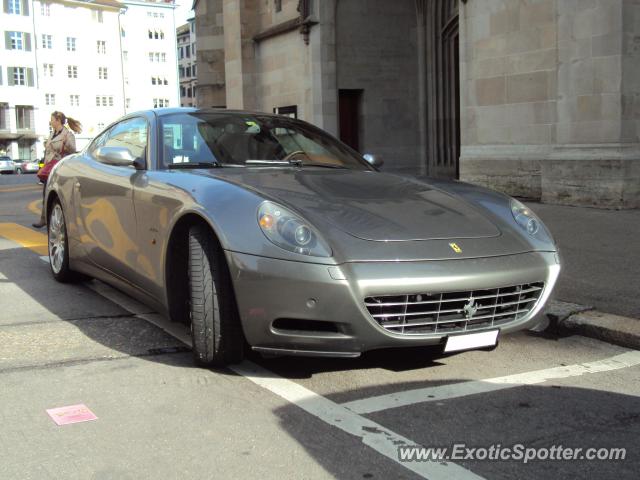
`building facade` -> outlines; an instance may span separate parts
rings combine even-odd
[[[556,203],[621,208],[640,208],[640,5],[634,0],[399,0],[196,0],[198,79],[198,105],[290,112],[335,134],[361,152],[382,154],[387,170],[472,181],[515,195]]]
[[[190,18],[187,23],[177,28],[177,44],[178,72],[180,86],[180,105],[184,107],[197,107],[196,97],[197,75],[196,44],[195,18]]]
[[[59,110],[83,123],[83,133],[76,135],[78,149],[82,148],[108,124],[127,112],[154,107],[179,105],[173,13],[174,4],[165,2],[136,2],[63,0],[51,1],[3,0],[4,4],[0,19],[0,25],[5,37],[0,65],[0,152],[16,159],[42,158],[44,151],[44,140],[49,134],[50,113]]]

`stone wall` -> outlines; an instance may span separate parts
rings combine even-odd
[[[640,17],[637,0],[536,0],[526,1],[476,0],[461,5],[460,17],[461,33],[462,135],[461,176],[463,180],[479,183],[516,195],[541,199],[546,202],[607,207],[640,207],[638,111],[636,104],[640,91]]]
[[[362,89],[360,143],[362,153],[380,154],[385,162],[384,169],[415,173],[419,172],[419,125],[417,99],[418,95],[416,39],[416,8],[414,0],[340,0],[337,9],[337,89]]]

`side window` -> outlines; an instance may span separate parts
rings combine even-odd
[[[87,152],[92,156],[94,156],[94,152],[99,148],[104,145],[104,144],[108,137],[109,131],[108,129],[96,138],[92,142],[87,149]]]
[[[148,132],[148,126],[146,120],[142,118],[132,118],[119,123],[109,130],[105,143],[99,146],[124,147],[128,148],[134,157],[146,159],[146,155]]]

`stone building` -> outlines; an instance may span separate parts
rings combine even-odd
[[[197,105],[249,109],[294,115],[328,130],[362,152],[383,155],[386,170],[459,179],[492,187],[510,194],[556,203],[626,208],[640,207],[640,2],[634,0],[195,0],[198,68]]]
[[[189,18],[186,24],[179,26],[176,31],[178,67],[180,87],[180,105],[184,107],[197,107],[196,96],[197,74],[196,47],[195,18]]]

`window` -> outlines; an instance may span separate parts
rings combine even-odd
[[[46,77],[53,77],[54,75],[54,66],[55,65],[46,63],[44,64],[43,65],[43,75]]]
[[[192,91],[191,87],[188,87],[187,90],[187,97],[191,98],[192,96]]]
[[[41,15],[44,16],[50,16],[50,4],[48,3],[41,3]]]
[[[66,40],[67,51],[76,51],[76,38],[74,37],[67,37]]]
[[[124,61],[128,61],[128,51],[123,51],[123,59]]]
[[[33,106],[15,105],[16,117],[16,123],[17,129],[33,129],[34,120],[34,110]]]
[[[0,103],[0,130],[5,130],[9,129],[9,107],[8,103]]]
[[[98,78],[103,80],[107,80],[108,78],[108,74],[107,67],[99,67],[98,70]]]
[[[79,99],[79,95],[75,95],[73,94],[71,95],[70,96],[70,105],[73,106],[79,106],[80,104]]]
[[[92,10],[92,16],[93,20],[99,23],[103,23],[103,11],[99,10]]]
[[[55,94],[51,94],[47,93],[46,95],[45,93],[45,104],[48,105],[55,105]]]
[[[152,85],[156,85],[156,77],[151,77],[151,81]]]
[[[13,70],[13,84],[17,86],[22,86],[26,85],[26,68],[24,67],[14,67]]]
[[[168,84],[168,79],[165,77],[163,80],[164,85],[168,85],[169,83]]]
[[[130,98],[126,98],[125,101],[125,108],[130,108],[131,100]]]
[[[180,96],[182,97],[186,96],[186,91],[184,86],[180,86]]]
[[[34,82],[33,69],[25,67],[8,67],[7,72],[8,86],[25,86],[34,87]]]
[[[121,37],[124,38],[126,37],[126,33],[124,28],[121,28]]]
[[[196,65],[192,65],[192,76],[195,77],[196,77]]]
[[[184,58],[184,54],[183,47],[180,47],[179,50],[179,59],[183,59]]]
[[[52,35],[47,34],[43,34],[41,38],[42,38],[42,48],[45,49],[51,49],[52,47]]]
[[[166,62],[166,53],[161,53],[161,60],[162,62]]]
[[[153,99],[154,107],[152,108],[159,108],[168,107],[169,105],[169,99],[155,98]]]
[[[274,0],[275,11],[277,12],[281,12],[282,10],[282,0]]]
[[[107,139],[103,146],[118,147],[127,147],[134,157],[144,159],[146,151],[147,145],[148,129],[146,120],[142,118],[131,118],[123,121],[115,126],[109,131]]]
[[[186,77],[191,77],[191,68],[190,66],[186,68]]]
[[[185,74],[184,67],[179,67],[179,77],[182,78],[184,77],[184,72]]]
[[[106,52],[106,41],[102,40],[98,40],[97,43],[97,53],[101,54],[105,54]]]
[[[8,0],[7,5],[9,14],[13,14],[22,15],[22,5],[21,0]]]
[[[109,106],[113,106],[114,104],[113,96],[96,95],[96,106],[102,106],[104,107]]]
[[[195,57],[196,55],[196,45],[194,41],[192,44],[191,42],[191,51],[193,56]]]
[[[24,50],[24,33],[20,32],[10,31],[8,34],[9,41],[7,47],[12,50]]]
[[[78,67],[73,65],[68,65],[67,70],[68,68],[68,78],[78,78]]]

